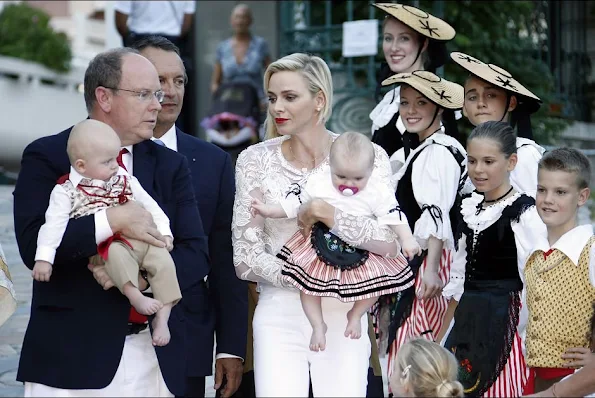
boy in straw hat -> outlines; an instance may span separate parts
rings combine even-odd
[[[402,293],[397,301],[395,297],[384,299],[381,313],[387,308],[391,319],[388,332],[389,354],[389,378],[392,371],[392,365],[400,347],[410,339],[421,336],[430,340],[435,340],[447,307],[447,300],[440,294],[444,285],[449,279],[451,251],[454,247],[453,240],[454,217],[457,213],[455,204],[463,183],[466,179],[466,151],[457,140],[441,131],[441,121],[445,114],[463,107],[463,87],[426,71],[415,71],[411,73],[398,74],[384,81],[382,85],[401,84],[399,113],[408,132],[417,134],[421,144],[409,154],[404,164],[393,178],[397,181],[396,197],[423,251],[421,255],[409,263],[416,276],[415,286]]]
[[[518,163],[511,175],[512,186],[519,192],[524,192],[535,198],[537,182],[537,164],[546,150],[532,140],[532,133],[530,115],[539,109],[541,100],[512,77],[509,72],[493,64],[487,64],[466,54],[458,52],[453,52],[450,57],[471,74],[464,83],[465,93],[465,99],[463,113],[475,127],[485,121],[505,121],[517,128],[517,145]]]
[[[411,72],[417,70],[428,70],[433,72],[445,63],[448,56],[446,49],[446,42],[453,39],[456,31],[446,22],[420,9],[411,6],[391,3],[379,3],[374,5],[387,14],[382,25],[383,38],[382,45],[385,61],[382,65],[378,75],[378,85],[376,91],[376,99],[380,96],[381,82],[390,76],[399,73]],[[399,87],[395,87],[386,94],[371,113],[373,142],[381,146],[390,157],[405,145],[409,148],[415,148],[419,143],[416,135],[407,133],[398,112],[399,100]],[[405,162],[401,152],[398,156],[400,165]],[[454,119],[449,123],[454,123]]]

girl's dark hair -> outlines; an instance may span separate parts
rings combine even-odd
[[[485,138],[490,139],[500,144],[501,151],[507,159],[513,154],[517,153],[516,136],[513,129],[510,124],[500,121],[489,121],[480,124],[472,130],[467,141],[468,142],[476,138]]]

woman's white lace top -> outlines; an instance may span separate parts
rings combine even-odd
[[[278,203],[287,193],[293,183],[304,184],[308,177],[322,171],[322,166],[328,164],[328,158],[316,168],[305,173],[293,166],[286,160],[281,151],[281,144],[290,136],[283,136],[256,144],[243,151],[238,158],[236,168],[236,190],[232,226],[232,236],[234,260],[237,275],[243,279],[258,282],[267,282],[277,286],[283,286],[281,275],[282,261],[276,255],[285,243],[298,229],[296,219],[266,219],[260,216],[252,217],[250,211],[252,198],[258,198],[267,203]],[[374,218],[352,215],[336,209],[334,218],[335,224],[331,231],[349,244],[381,255],[396,256],[399,252],[395,234],[388,226],[379,224]],[[389,185],[391,172],[388,156],[384,150],[374,144],[376,155],[372,176]],[[339,135],[330,133],[335,138]]]

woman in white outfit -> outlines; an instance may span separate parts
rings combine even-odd
[[[322,58],[301,54],[292,54],[272,63],[265,72],[264,85],[269,102],[266,125],[268,140],[250,147],[240,154],[236,168],[236,195],[232,227],[235,267],[239,278],[259,282],[260,295],[253,322],[255,388],[257,397],[308,397],[310,376],[314,396],[365,396],[371,343],[368,338],[351,339],[344,336],[348,312],[352,305],[333,298],[322,298],[323,315],[328,327],[326,350],[319,352],[310,351],[309,346],[312,329],[302,309],[299,292],[293,288],[283,285],[281,271],[283,262],[276,255],[293,234],[300,228],[306,236],[315,222],[323,222],[338,236],[349,244],[385,256],[395,256],[399,253],[395,234],[387,227],[380,227],[375,220],[342,212],[322,200],[316,199],[303,206],[297,219],[265,219],[259,216],[252,217],[250,210],[252,199],[257,198],[264,202],[277,203],[297,184],[301,184],[327,164],[330,145],[337,136],[326,129],[325,124],[331,114],[333,88],[330,70]],[[386,153],[376,145],[373,175],[390,185],[390,165]],[[367,330],[367,318],[362,316],[362,329]]]

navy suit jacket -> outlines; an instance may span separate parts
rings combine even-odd
[[[119,364],[127,331],[127,322],[130,306],[128,300],[115,287],[105,292],[87,268],[88,258],[97,253],[94,216],[87,216],[70,220],[55,259],[52,276],[49,282],[34,282],[30,319],[22,347],[17,380],[33,382],[64,389],[96,389],[105,387],[111,382]],[[174,239],[174,249],[171,253],[175,263],[182,294],[192,287],[203,286],[202,291],[195,292],[206,300],[208,292],[200,282],[209,271],[207,242],[194,196],[189,168],[185,157],[149,141],[145,141],[133,146],[133,172],[143,187],[157,202],[169,217]],[[28,268],[33,268],[39,229],[44,222],[50,194],[58,178],[69,172],[70,166],[66,151],[66,146],[71,128],[56,135],[41,138],[28,145],[23,154],[21,168],[14,192],[14,212],[16,237],[22,259]],[[186,320],[184,310],[177,304],[172,310],[169,325],[172,338],[168,346],[155,348],[165,382],[173,394],[183,396],[185,389]]]
[[[203,301],[195,300],[191,294],[186,295],[181,302],[187,311],[188,339],[188,376],[195,377],[210,375],[212,371],[213,330],[206,336],[208,319],[213,320],[205,315],[207,309],[214,317],[217,343],[216,352],[230,354],[245,358],[248,322],[247,283],[237,278],[233,262],[233,254],[231,238],[231,225],[235,191],[234,172],[230,157],[225,151],[210,143],[184,133],[176,128],[178,152],[186,157],[191,171],[195,195],[205,232],[208,238],[211,267],[208,281],[211,304],[208,308],[202,306]]]

